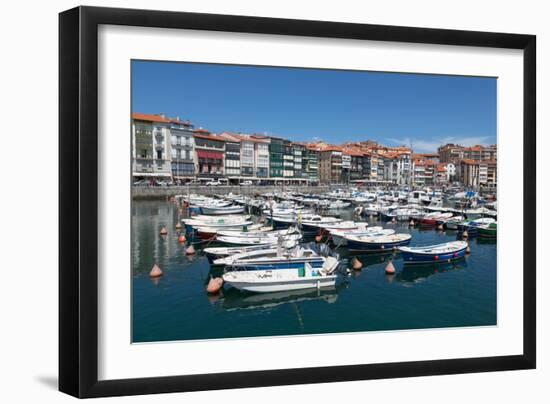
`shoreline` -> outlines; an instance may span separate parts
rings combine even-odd
[[[305,192],[315,194],[321,194],[330,191],[330,185],[316,186],[294,186],[290,185],[280,186],[241,186],[235,185],[213,186],[197,185],[183,186],[134,187],[131,188],[131,195],[133,200],[148,200],[163,199],[177,195],[197,194],[202,195],[227,194],[231,193],[245,195],[251,195],[267,193],[296,192]]]

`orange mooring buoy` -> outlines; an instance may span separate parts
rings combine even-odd
[[[167,229],[165,228],[167,227],[162,227],[160,231],[160,234],[163,235],[167,235],[168,233]]]
[[[180,243],[184,243],[186,242],[186,238],[184,234],[181,234],[178,238],[178,242]]]
[[[175,226],[176,229],[181,229],[182,227],[181,223],[179,222],[177,222]]]
[[[396,270],[395,269],[395,268],[393,264],[390,260],[385,269],[385,272],[388,274],[394,274]]]
[[[414,220],[411,220],[409,224],[409,226],[414,227],[415,224]]]
[[[465,254],[470,254],[471,252],[469,244],[468,244],[465,251],[467,253]]]
[[[207,292],[211,294],[215,294],[219,292],[223,286],[223,280],[220,276],[215,278],[211,278],[207,286]]]
[[[156,264],[155,263],[151,270],[149,275],[153,278],[157,278],[163,275],[163,273],[159,266]]]
[[[195,254],[195,250],[192,244],[186,249],[185,254],[188,255],[193,255]]]
[[[444,228],[443,224],[439,224],[438,226],[438,230],[444,230]]]
[[[360,270],[362,267],[362,262],[358,259],[355,256],[352,260],[352,268],[355,270]]]
[[[315,238],[316,242],[319,243],[321,242],[322,238],[322,236],[321,235],[317,235]]]
[[[466,239],[468,238],[468,232],[465,230],[462,235],[463,238]]]

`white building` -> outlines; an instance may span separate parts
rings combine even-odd
[[[255,176],[260,179],[269,177],[270,159],[269,149],[270,139],[264,136],[251,135],[250,138],[254,140],[255,144]]]
[[[162,179],[168,179],[172,177],[171,162],[171,143],[170,120],[160,115],[132,113],[132,174],[134,180],[151,178]]]
[[[455,178],[457,173],[456,167],[454,163],[449,163],[445,164],[445,170],[447,178],[447,181],[450,182]]]

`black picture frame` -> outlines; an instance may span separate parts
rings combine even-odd
[[[536,78],[536,37],[532,35],[463,31],[285,19],[144,10],[78,7],[59,14],[59,248],[59,390],[77,397],[97,397],[313,383],[524,369],[533,369],[536,365]],[[308,368],[289,369],[99,381],[98,376],[98,150],[98,28],[99,24],[183,29],[400,42],[518,49],[523,50],[524,66],[523,111],[524,173],[523,250],[523,351],[522,355]]]

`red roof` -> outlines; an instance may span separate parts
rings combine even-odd
[[[138,113],[137,112],[132,114],[132,118],[135,120],[139,120],[143,121],[154,122],[169,123],[170,121],[171,120],[162,117],[162,116],[154,114],[150,114]]]
[[[225,141],[224,139],[220,137],[207,134],[201,134],[195,133],[194,136],[196,138],[211,140],[223,142]]]

